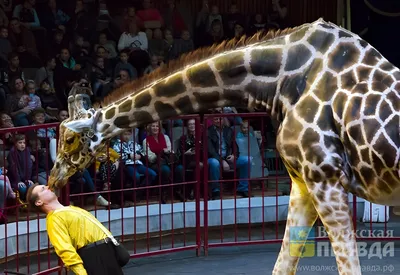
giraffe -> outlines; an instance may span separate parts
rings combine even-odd
[[[318,218],[322,221],[331,242],[340,275],[361,274],[348,198],[349,193],[378,204],[393,206],[400,206],[400,138],[399,134],[400,108],[400,72],[372,46],[358,36],[332,23],[319,20],[290,29],[280,30],[229,41],[194,51],[145,77],[118,89],[92,109],[84,110],[81,95],[70,96],[68,100],[70,119],[61,123],[57,157],[49,179],[49,186],[60,188],[66,184],[66,179],[78,169],[85,168],[104,147],[106,142],[126,129],[185,114],[195,113],[212,108],[231,106],[265,109],[267,114],[280,121],[277,137],[277,148],[292,180],[287,222],[281,249],[273,270],[273,274],[295,274],[300,254],[291,252],[289,245],[290,231],[294,226],[312,227]],[[299,243],[298,250],[304,249],[304,243]]]

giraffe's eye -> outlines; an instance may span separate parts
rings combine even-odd
[[[69,137],[66,139],[66,143],[70,145],[74,142],[74,137]]]

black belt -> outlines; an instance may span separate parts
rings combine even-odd
[[[112,240],[111,239],[107,237],[108,238],[102,239],[93,243],[91,243],[79,249],[77,252],[88,249],[94,247],[107,243],[112,243]]]

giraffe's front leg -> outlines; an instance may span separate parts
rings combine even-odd
[[[361,269],[357,249],[356,237],[354,233],[351,213],[349,205],[348,194],[344,189],[340,182],[332,183],[323,182],[309,185],[314,201],[315,207],[329,237],[336,259],[338,270],[340,275],[361,275]]]
[[[272,274],[275,275],[290,275],[295,274],[298,262],[303,250],[305,242],[298,242],[289,244],[290,238],[290,230],[294,230],[298,227],[303,227],[305,231],[301,232],[304,234],[302,239],[304,239],[308,236],[310,227],[313,226],[317,218],[317,213],[313,204],[311,196],[303,180],[297,177],[291,176],[292,182],[292,187],[290,195],[288,214],[284,237],[279,255]]]

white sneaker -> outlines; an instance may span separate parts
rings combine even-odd
[[[110,204],[111,203],[106,200],[100,195],[100,197],[99,195],[96,201],[96,204],[100,206],[109,206]]]

